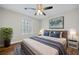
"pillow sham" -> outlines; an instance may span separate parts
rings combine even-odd
[[[51,31],[50,36],[51,37],[61,38],[60,37],[61,32],[55,31]]]
[[[49,36],[49,31],[45,30],[44,32],[44,36]]]

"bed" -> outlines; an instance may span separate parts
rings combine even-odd
[[[30,55],[65,55],[66,53],[65,49],[67,45],[67,31],[55,31],[46,30],[45,29],[44,34],[43,36],[31,36],[33,37],[23,39],[22,43],[21,44],[21,48],[25,54]],[[58,36],[58,33],[55,33],[56,32],[60,32],[61,33],[62,32],[62,35],[59,36],[63,36],[61,38],[53,36],[57,34]],[[53,33],[54,31],[54,34],[54,35],[50,33]]]

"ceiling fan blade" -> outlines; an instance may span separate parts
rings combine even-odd
[[[43,12],[42,12],[45,17],[47,15]]]
[[[48,6],[50,7],[45,7],[44,10],[52,9],[54,7],[52,6]]]
[[[23,8],[26,10],[30,10],[28,9],[33,10],[37,10],[34,8]]]

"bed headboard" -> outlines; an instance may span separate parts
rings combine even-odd
[[[48,37],[49,35],[50,37],[51,32],[58,32],[62,33],[62,38],[68,38],[68,31],[64,30],[44,30],[44,34],[46,32]]]
[[[67,38],[68,36],[68,32],[66,31],[60,31],[58,32],[62,32],[62,38]]]

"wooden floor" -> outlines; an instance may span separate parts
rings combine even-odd
[[[71,48],[67,48],[67,53],[70,55],[79,55],[79,50],[77,49]]]
[[[1,48],[0,49],[0,55],[13,55],[13,53],[15,49],[17,44],[14,44],[9,47]]]
[[[9,47],[1,48],[0,49],[0,55],[13,55],[13,53],[15,50],[17,44],[20,44],[18,43],[16,44],[14,44]],[[77,50],[75,50],[71,48],[67,48],[67,53],[70,55],[78,55],[79,53],[79,51]]]

